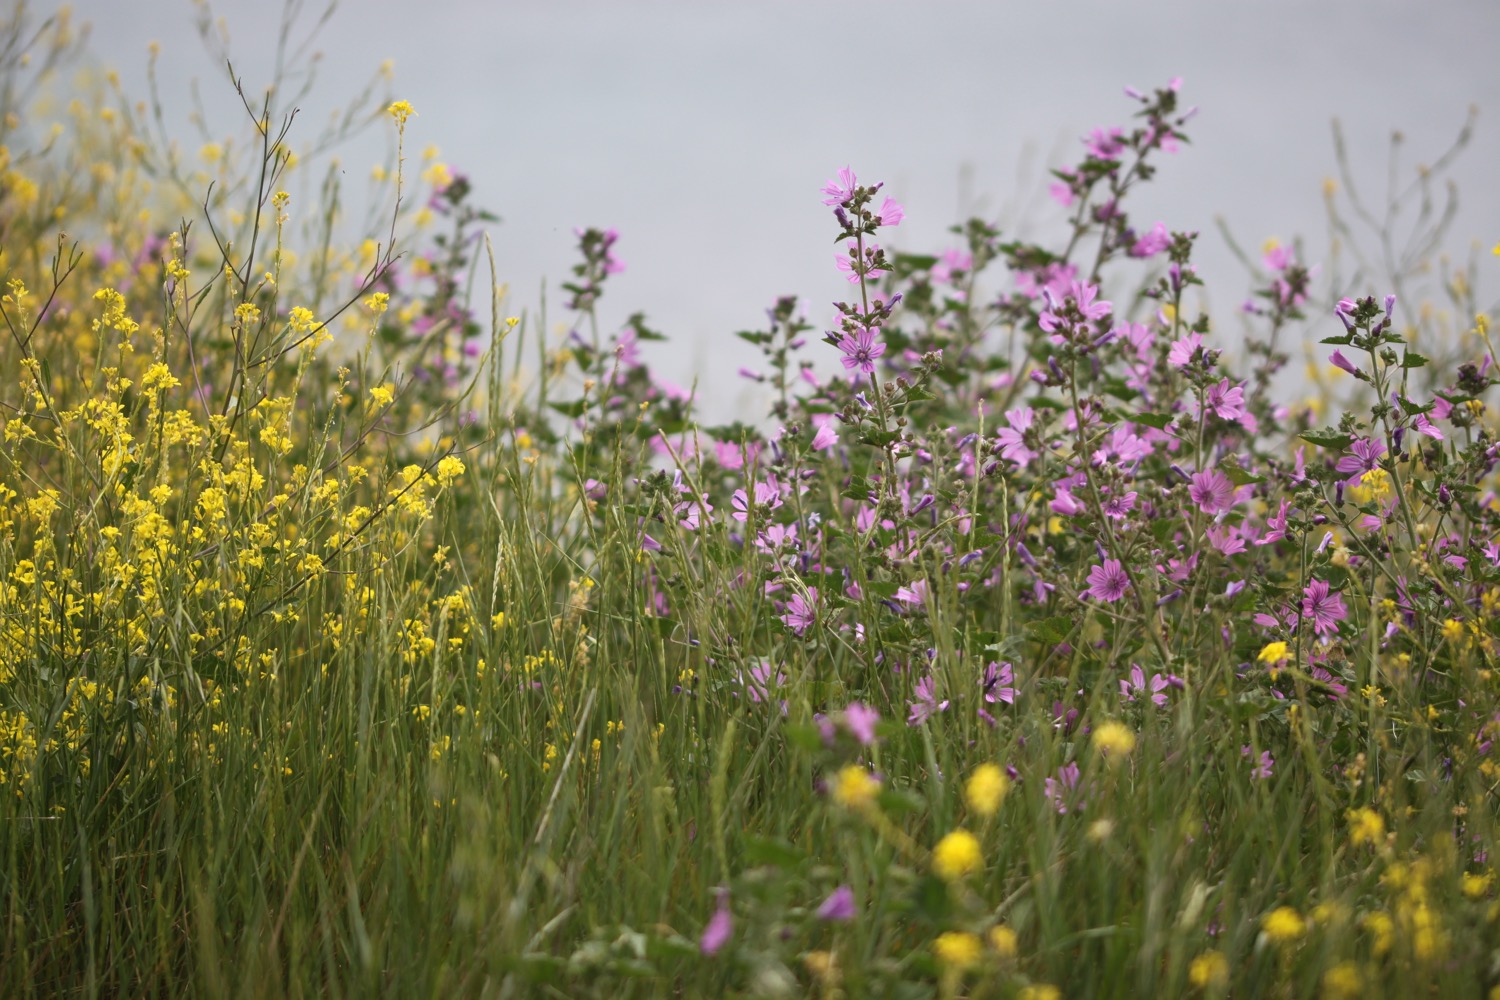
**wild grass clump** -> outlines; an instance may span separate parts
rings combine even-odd
[[[507,318],[469,180],[433,158],[410,162],[414,108],[367,91],[341,121],[389,130],[396,156],[376,171],[380,224],[345,247],[335,172],[298,201],[297,122],[276,96],[244,101],[244,132],[183,155],[107,79],[54,136],[18,102],[38,69],[76,59],[66,21],[7,23],[0,208],[3,444],[0,458],[0,994],[16,997],[818,996],[822,997],[1479,996],[1496,986],[1496,672],[1500,556],[1490,319],[1473,305],[1474,267],[1446,284],[1467,330],[1443,339],[1441,311],[1387,290],[1421,278],[1416,258],[1369,286],[1326,287],[1294,246],[1266,246],[1238,342],[1201,310],[1192,233],[1131,218],[1130,195],[1188,140],[1178,83],[1129,96],[1131,125],[1097,130],[1051,188],[1072,221],[1057,243],[1027,244],[970,219],[938,255],[899,251],[889,238],[907,211],[890,193],[845,167],[822,190],[848,295],[825,330],[784,297],[743,338],[765,353],[766,417],[710,428],[695,421],[696,396],[653,377],[646,314],[613,321],[603,307],[621,236],[582,229],[560,340],[537,313]],[[1290,345],[1315,342],[1314,399],[1285,402]],[[1331,191],[1336,220],[1362,214]],[[1424,198],[1423,226],[1451,223]]]

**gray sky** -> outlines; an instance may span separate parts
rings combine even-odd
[[[450,166],[471,176],[479,201],[504,217],[493,233],[500,273],[513,289],[511,311],[534,307],[542,278],[555,287],[573,261],[573,226],[615,226],[626,271],[612,280],[601,309],[607,326],[639,308],[674,341],[646,355],[667,377],[686,382],[697,372],[717,394],[706,415],[717,420],[746,399],[728,375],[757,357],[732,331],[757,326],[776,295],[801,294],[812,322],[825,325],[847,288],[832,266],[834,227],[817,191],[845,163],[906,204],[907,220],[888,242],[904,249],[935,252],[951,246],[946,227],[973,212],[998,219],[1009,235],[1056,235],[1062,216],[1046,196],[1046,169],[1074,162],[1089,128],[1126,123],[1135,106],[1120,93],[1126,83],[1146,90],[1181,75],[1183,100],[1202,109],[1189,128],[1192,144],[1168,159],[1133,207],[1136,222],[1203,231],[1199,266],[1225,331],[1249,284],[1212,224],[1222,214],[1245,246],[1303,235],[1311,261],[1324,258],[1328,242],[1320,185],[1335,169],[1329,122],[1341,117],[1366,195],[1382,192],[1391,130],[1405,133],[1407,170],[1446,149],[1474,103],[1482,109],[1474,141],[1453,172],[1465,206],[1449,245],[1460,253],[1500,241],[1500,188],[1492,182],[1500,154],[1500,4],[1492,0],[1208,0],[1029,2],[665,2],[500,2],[348,0],[318,35],[322,81],[306,103],[307,134],[388,56],[396,62],[392,93],[417,107],[407,140],[415,150],[436,142]],[[207,94],[226,94],[224,80],[195,37],[189,0],[80,0],[73,9],[95,25],[94,47],[134,91],[143,92],[147,44],[163,45],[162,76],[189,147],[184,83],[196,76]],[[253,87],[268,83],[276,5],[240,0],[213,8],[227,20],[238,72]],[[357,193],[382,147],[373,141],[343,154]],[[1493,278],[1500,268],[1488,255],[1480,264]]]

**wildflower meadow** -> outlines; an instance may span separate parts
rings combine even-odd
[[[904,196],[852,164],[810,164],[805,210],[827,220],[830,305],[767,293],[764,322],[736,335],[764,354],[762,365],[681,388],[652,375],[664,341],[646,306],[611,295],[631,233],[578,228],[576,265],[545,303],[509,294],[487,248],[505,236],[481,182],[427,153],[421,114],[378,72],[326,128],[296,116],[297,93],[226,75],[243,112],[200,144],[173,139],[154,94],[133,95],[85,56],[69,18],[31,15],[20,4],[0,28],[0,995],[7,997],[988,997],[1024,1000],[1124,997],[1500,997],[1496,787],[1500,777],[1500,512],[1493,311],[1476,292],[1500,270],[1488,247],[1457,263],[1438,253],[1453,223],[1437,166],[1397,179],[1388,208],[1355,184],[1361,164],[1324,186],[1338,257],[1311,261],[1296,241],[1243,251],[1248,282],[1208,299],[1193,262],[1203,220],[1136,217],[1132,197],[1168,157],[1192,162],[1190,82],[1099,95],[1100,121],[1039,194],[1068,208],[1067,231],[1033,244],[969,218],[933,249],[903,245]],[[322,155],[361,129],[390,140],[366,218]],[[703,392],[751,379],[764,405],[726,426],[699,420]]]

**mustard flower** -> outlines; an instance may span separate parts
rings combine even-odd
[[[968,932],[949,931],[939,935],[934,942],[934,951],[940,962],[947,966],[960,969],[972,966],[978,962],[981,954],[981,943],[978,935]]]
[[[873,803],[879,790],[879,783],[864,767],[850,764],[840,770],[833,785],[832,796],[839,804],[852,809],[864,809]]]
[[[1221,987],[1227,983],[1229,976],[1229,965],[1226,957],[1221,951],[1212,950],[1201,953],[1190,962],[1188,973],[1190,985],[1199,989],[1207,989],[1213,987]]]
[[[1097,750],[1107,758],[1113,756],[1118,759],[1131,753],[1136,745],[1136,736],[1127,726],[1117,721],[1111,720],[1101,724],[1093,731],[1092,742]]]
[[[970,809],[986,818],[994,816],[998,811],[1010,787],[1010,781],[1000,767],[992,763],[986,763],[977,768],[967,781],[964,792],[966,801]]]
[[[399,127],[403,127],[409,117],[415,114],[413,106],[406,100],[398,100],[389,105],[387,112]]]
[[[1302,938],[1306,930],[1306,922],[1297,910],[1289,906],[1282,906],[1265,915],[1261,921],[1263,933],[1275,944],[1290,944]]]
[[[958,828],[944,836],[934,848],[932,862],[934,870],[939,876],[949,881],[956,881],[980,869],[983,860],[979,840],[970,832]]]

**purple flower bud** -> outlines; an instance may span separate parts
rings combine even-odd
[[[1395,294],[1388,294],[1384,300],[1384,308],[1386,319],[1391,320],[1394,306],[1398,300]]]

